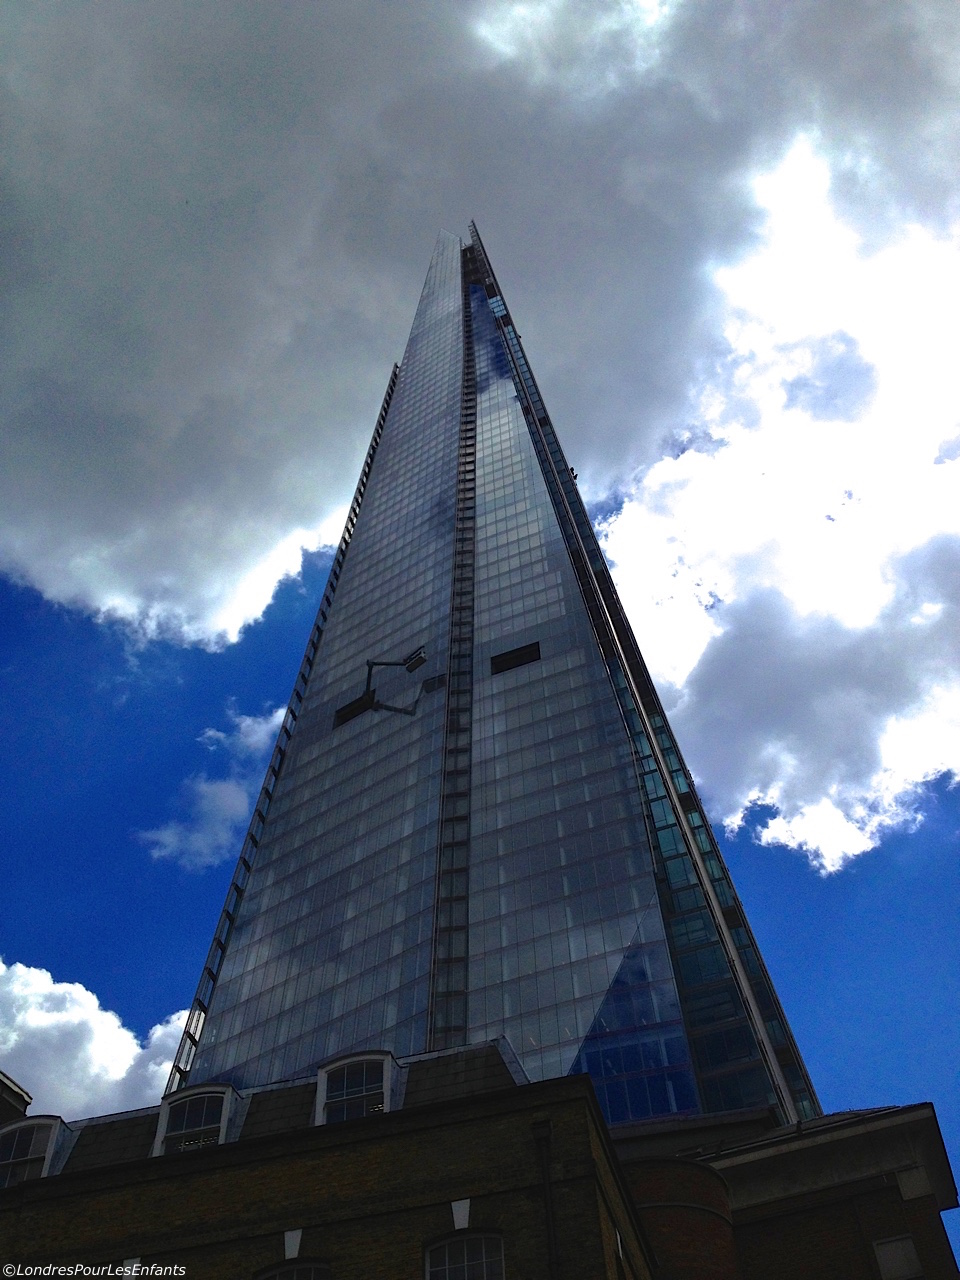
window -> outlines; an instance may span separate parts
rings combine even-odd
[[[426,1280],[503,1280],[504,1272],[502,1240],[498,1235],[470,1235],[455,1238],[430,1247],[427,1253]]]
[[[874,1248],[880,1273],[882,1280],[922,1280],[923,1273],[913,1240],[908,1234],[898,1237],[874,1242]]]
[[[223,1095],[199,1095],[171,1105],[168,1116],[164,1144],[164,1153],[176,1152],[218,1144],[223,1110]]]
[[[376,689],[369,689],[358,697],[337,709],[334,716],[333,727],[337,728],[355,718],[374,707],[376,698]]]
[[[689,996],[686,1002],[688,1024],[694,1027],[704,1026],[742,1016],[743,1010],[739,995],[731,982],[700,996]]]
[[[40,1178],[44,1174],[53,1145],[53,1134],[57,1121],[16,1123],[0,1132],[0,1188],[12,1187],[23,1181]]]
[[[693,1041],[694,1051],[700,1068],[709,1069],[730,1063],[753,1059],[759,1055],[753,1034],[747,1026],[739,1026],[702,1035]]]
[[[153,1155],[168,1155],[197,1150],[221,1144],[224,1140],[232,1090],[224,1089],[208,1091],[194,1091],[185,1096],[174,1094],[162,1104]]]
[[[495,655],[490,659],[491,674],[495,675],[540,660],[541,656],[539,642],[535,642]]]
[[[336,1123],[380,1114],[390,1110],[390,1094],[393,1077],[393,1060],[391,1054],[366,1055],[331,1064],[319,1072],[316,1123],[321,1124]]]

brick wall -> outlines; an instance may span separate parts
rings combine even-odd
[[[528,1280],[613,1280],[618,1275],[610,1224],[625,1245],[624,1275],[650,1280],[629,1205],[612,1170],[599,1168],[594,1147],[600,1122],[588,1087],[581,1081],[557,1081],[483,1098],[299,1131],[25,1184],[0,1197],[0,1258],[26,1262],[109,1262],[129,1258],[186,1265],[188,1280],[235,1280],[283,1259],[283,1231],[302,1228],[301,1256],[323,1258],[338,1280],[387,1280],[391,1277],[422,1278],[424,1244],[453,1233],[451,1200],[471,1199],[470,1229],[502,1233],[509,1277]],[[551,1277],[542,1164],[534,1127],[549,1125],[548,1175],[551,1184],[558,1269]]]

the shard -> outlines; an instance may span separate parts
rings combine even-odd
[[[810,1081],[625,615],[483,245],[472,225],[469,243],[444,232],[437,243],[403,360],[390,379],[346,527],[175,1064],[170,1087],[225,1080],[240,1088],[307,1075],[328,1060],[363,1050],[388,1050],[398,1057],[507,1037],[530,1080],[589,1072],[609,1123],[775,1105],[785,1123],[820,1113]]]

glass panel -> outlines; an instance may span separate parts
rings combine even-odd
[[[466,1236],[434,1246],[428,1251],[428,1280],[503,1280],[504,1274],[502,1240],[495,1236]]]
[[[169,1134],[215,1126],[219,1127],[222,1113],[223,1097],[218,1093],[191,1097],[180,1102],[171,1104],[169,1110],[166,1131]]]
[[[0,1188],[16,1185],[20,1182],[41,1177],[48,1145],[53,1127],[47,1124],[21,1126],[0,1135]]]
[[[696,1105],[692,1072],[666,947],[638,779],[618,702],[593,631],[484,290],[470,289],[477,374],[477,481],[474,699],[471,810],[471,862],[469,1039],[475,1042],[506,1032],[530,1077],[586,1071],[600,1084],[598,1095],[609,1119],[625,1120]],[[682,1081],[675,1093],[664,1077],[648,1088],[642,1044],[659,1064],[667,1062],[666,1040],[680,1047],[670,1061]],[[502,659],[534,651],[540,660],[508,667]],[[651,789],[663,795],[663,786],[651,776]]]
[[[446,673],[463,343],[459,238],[443,234],[438,241],[326,627],[266,821],[193,1068],[193,1079],[224,1079],[241,1088],[273,1078],[278,1051],[287,1077],[307,1071],[334,1055],[377,1048],[401,1054],[424,1051],[431,951],[445,694],[435,678]],[[377,698],[391,706],[411,706],[424,682],[434,681],[411,716],[371,709],[333,730],[334,712],[364,692],[367,660],[400,661],[422,644],[428,662],[412,675],[401,666],[376,669]]]
[[[170,1104],[163,1146],[164,1154],[170,1154],[219,1144],[221,1120],[223,1111],[223,1094],[212,1094],[198,1095]]]
[[[325,1123],[334,1123],[382,1113],[384,1109],[383,1074],[383,1061],[379,1059],[369,1059],[347,1064],[328,1073],[326,1080],[326,1100],[324,1113]]]
[[[383,1065],[381,1060],[366,1060],[350,1064],[328,1073],[327,1080],[327,1098],[331,1100],[379,1090],[382,1090]]]

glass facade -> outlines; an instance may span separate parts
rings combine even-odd
[[[402,364],[391,384],[281,737],[196,999],[171,1084],[220,1080],[242,1087],[304,1074],[338,1054],[387,1049],[397,1057],[507,1035],[531,1080],[588,1071],[610,1122],[774,1104],[790,1120],[816,1111],[808,1079],[626,620],[482,244],[473,227],[470,243],[440,235]],[[427,661],[417,668],[401,661],[422,645]]]
[[[411,705],[424,685],[443,673],[447,654],[462,357],[460,241],[444,235],[434,255],[356,524],[295,726],[272,796],[251,872],[212,998],[190,1080],[225,1079],[239,1087],[298,1075],[331,1056],[364,1048],[386,1048],[398,1055],[419,1051],[425,1043],[433,931],[440,776],[436,765],[443,743],[444,688],[424,692],[412,716],[373,709],[333,728],[336,711],[364,693],[368,660],[396,661],[423,645],[428,663],[411,676],[402,666],[377,668],[372,675],[376,697],[389,705]]]
[[[482,1040],[506,1033],[529,1076],[538,1079],[568,1073],[599,1016],[612,1035],[605,1055],[619,1053],[617,1081],[601,1081],[602,1070],[593,1070],[607,1114],[640,1119],[655,1111],[696,1111],[696,1092],[665,935],[630,744],[530,436],[503,343],[482,285],[470,289],[477,372],[477,483],[473,738],[470,852],[469,967],[470,1039]],[[536,645],[538,657],[503,672],[497,656]],[[624,1114],[616,1104],[628,1081],[634,1094],[634,1107]],[[613,981],[618,983],[615,1006],[600,1012]],[[620,1032],[633,1050],[624,1070]],[[587,1069],[604,1065],[591,1054]]]

